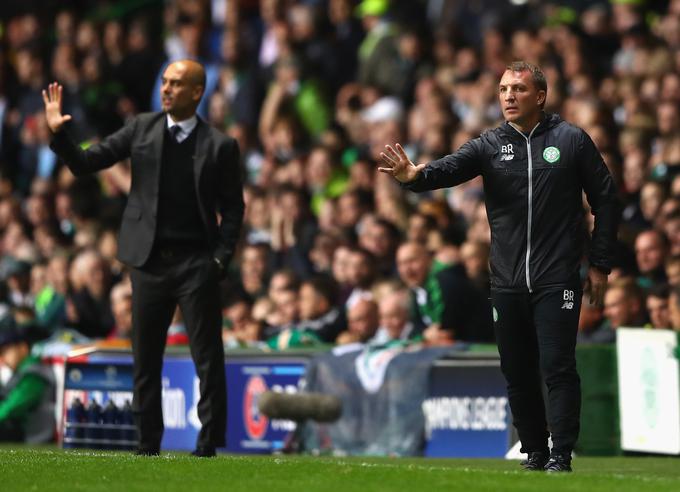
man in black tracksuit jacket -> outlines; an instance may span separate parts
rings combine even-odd
[[[589,269],[585,287],[597,304],[602,304],[619,217],[619,207],[613,180],[593,142],[583,130],[543,111],[547,89],[545,78],[539,67],[523,62],[513,62],[504,73],[499,86],[499,98],[506,122],[468,142],[453,154],[427,164],[416,165],[409,160],[401,146],[385,146],[381,171],[391,174],[409,190],[422,191],[454,186],[479,175],[483,177],[487,212],[491,230],[491,291],[494,325],[514,423],[528,459],[522,465],[528,470],[571,471],[571,454],[579,433],[580,381],[576,370],[575,346],[582,289],[579,271],[583,250],[584,215],[582,197],[583,190],[595,217],[595,225],[589,249]],[[541,376],[548,387],[548,415],[547,420],[542,392]],[[548,450],[548,427],[553,441],[552,452]]]

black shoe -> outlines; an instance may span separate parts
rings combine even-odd
[[[198,457],[215,457],[216,455],[216,451],[215,447],[202,447],[198,446],[195,450],[191,452],[191,455]]]
[[[548,461],[545,466],[545,471],[550,473],[563,472],[572,472],[571,463],[571,454],[557,454],[555,455],[551,455]]]
[[[138,456],[159,456],[160,454],[160,450],[156,448],[138,448],[135,452],[134,454]]]
[[[548,462],[548,453],[538,451],[540,452],[532,452],[528,453],[528,458],[520,462],[520,464],[524,470],[533,471],[544,471],[544,468]]]

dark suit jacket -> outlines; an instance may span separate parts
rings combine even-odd
[[[99,171],[127,158],[131,157],[132,185],[120,227],[118,254],[119,260],[134,267],[141,267],[149,257],[155,238],[163,140],[164,132],[167,125],[165,112],[140,114],[116,132],[84,150],[77,146],[64,130],[54,135],[51,145],[52,150],[63,159],[74,174],[78,176]],[[196,129],[197,133],[196,152],[194,160],[194,181],[199,208],[208,241],[216,258],[226,266],[235,248],[243,218],[244,207],[238,145],[236,141],[211,127],[199,117]],[[221,217],[221,223],[217,223],[217,211]]]

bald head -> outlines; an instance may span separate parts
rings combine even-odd
[[[180,60],[170,64],[165,70],[162,77],[161,94],[162,107],[176,122],[189,118],[194,114],[204,92],[206,84],[206,75],[204,67],[198,62],[191,60]]]
[[[361,342],[365,342],[374,336],[378,328],[379,320],[379,315],[378,306],[373,300],[361,299],[347,312],[348,330],[358,336]]]
[[[168,67],[177,65],[176,69],[184,71],[188,80],[192,84],[205,88],[206,82],[206,75],[205,70],[202,64],[194,60],[185,59],[174,62]]]

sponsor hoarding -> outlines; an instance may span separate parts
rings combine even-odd
[[[511,420],[506,391],[506,383],[500,371],[499,360],[495,359],[449,359],[436,361],[431,371],[429,396],[423,403],[422,407],[425,418],[425,455],[433,457],[504,457],[511,444]]]
[[[679,366],[676,354],[677,344],[677,333],[670,330],[646,330],[638,328],[618,328],[616,332],[617,336],[617,345],[620,417],[621,425],[621,446],[623,450],[632,451],[671,454],[680,454],[680,399]]]

